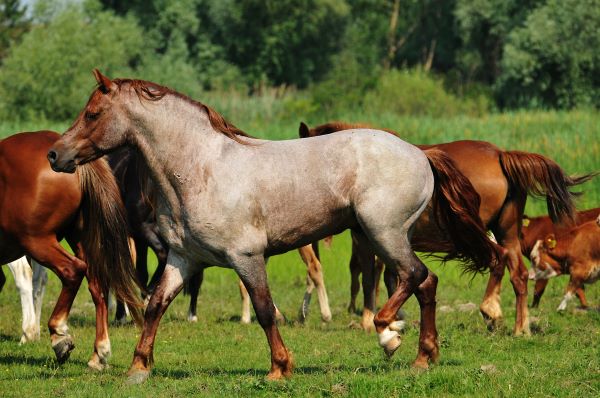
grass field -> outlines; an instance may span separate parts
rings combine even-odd
[[[438,327],[440,335],[441,361],[426,372],[417,372],[409,367],[416,353],[418,334],[418,308],[413,297],[405,306],[410,326],[404,336],[403,345],[391,360],[385,360],[375,335],[348,327],[359,319],[358,315],[347,313],[349,282],[348,262],[350,253],[349,235],[335,237],[332,250],[322,249],[322,259],[334,320],[326,325],[321,324],[315,296],[312,305],[312,315],[305,326],[292,322],[280,327],[284,340],[294,354],[296,367],[293,379],[272,383],[264,381],[269,365],[268,347],[263,332],[255,322],[251,326],[239,325],[240,301],[234,272],[222,269],[210,269],[206,271],[199,304],[199,323],[191,324],[186,321],[187,298],[179,295],[162,320],[155,347],[155,368],[149,381],[142,386],[125,386],[123,382],[140,332],[133,326],[110,328],[113,353],[110,369],[101,375],[86,369],[94,338],[94,309],[86,289],[82,288],[73,307],[70,325],[77,346],[68,363],[60,368],[56,365],[45,326],[40,342],[19,346],[20,328],[20,304],[9,272],[6,287],[0,295],[0,396],[131,396],[154,397],[191,395],[198,396],[464,396],[600,396],[600,311],[576,311],[574,302],[565,314],[556,313],[567,279],[561,278],[550,283],[539,309],[531,310],[533,337],[515,338],[510,335],[514,321],[514,296],[509,282],[505,279],[502,301],[505,316],[504,325],[494,334],[487,332],[478,310],[458,311],[459,304],[474,303],[478,306],[484,291],[486,278],[462,276],[458,264],[430,265],[440,278],[438,290]],[[489,140],[502,147],[542,153],[556,159],[570,174],[600,170],[600,115],[588,112],[505,113],[482,118],[461,117],[446,119],[359,115],[339,115],[338,119],[367,122],[396,130],[409,141],[417,143],[441,142],[464,138]],[[268,268],[270,286],[275,301],[291,321],[295,319],[304,290],[305,268],[296,252],[271,258]],[[272,120],[266,123],[252,113],[238,118],[228,115],[238,126],[257,136],[278,139],[296,137],[298,119]],[[0,123],[0,137],[19,131],[46,128],[64,131],[68,123],[24,123],[12,125]],[[600,180],[596,179],[583,187],[586,193],[579,202],[581,208],[600,206]],[[58,280],[51,275],[43,311],[43,324],[47,320],[59,290]],[[588,300],[597,308],[600,304],[600,287],[599,283],[587,288]],[[529,214],[543,214],[545,209],[544,201],[528,201]],[[325,120],[306,120],[314,125]]]

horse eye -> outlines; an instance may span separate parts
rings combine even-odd
[[[94,113],[92,112],[86,112],[85,117],[88,120],[96,120],[98,118],[99,114],[99,112]]]

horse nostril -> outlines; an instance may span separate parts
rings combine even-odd
[[[56,161],[58,156],[55,150],[50,150],[47,155],[48,161],[49,159],[50,164],[54,164]]]

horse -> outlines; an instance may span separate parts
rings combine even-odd
[[[30,265],[25,256],[6,264],[12,274],[20,297],[22,313],[22,333],[19,345],[34,341],[39,340],[40,336],[40,324],[42,301],[48,276],[45,269],[35,261]],[[6,280],[2,270],[0,267],[0,291],[2,291]]]
[[[584,284],[591,284],[600,279],[600,214],[595,220],[589,221],[574,227],[557,238],[553,233],[536,242],[531,252],[533,277],[537,280],[546,279],[568,273],[570,277],[563,299],[556,311],[565,311],[568,303],[576,293],[583,309],[588,307],[587,301],[583,289]]]
[[[161,236],[169,246],[167,265],[145,311],[143,328],[128,375],[128,383],[141,383],[149,377],[153,362],[153,348],[160,319],[189,276],[208,265],[234,268],[248,290],[259,322],[270,346],[271,366],[267,378],[272,380],[292,376],[293,361],[279,333],[275,320],[275,311],[267,282],[265,263],[267,257],[297,248],[349,228],[368,245],[372,244],[379,256],[402,277],[398,288],[374,320],[380,345],[388,356],[400,347],[401,339],[393,324],[395,313],[413,293],[421,306],[421,324],[418,355],[412,365],[425,368],[438,359],[439,353],[435,315],[437,278],[414,253],[409,243],[414,223],[427,206],[434,192],[434,174],[425,155],[419,149],[387,133],[368,129],[304,140],[272,141],[251,138],[208,106],[158,84],[134,79],[111,79],[94,70],[98,85],[74,123],[48,151],[48,160],[54,171],[72,173],[80,166],[125,145],[139,150],[156,191],[155,207]],[[490,246],[483,256],[491,261],[496,255]],[[459,225],[465,223],[457,216],[451,220]],[[479,269],[476,263],[470,263],[474,271]]]
[[[528,217],[524,215],[521,231],[521,245],[523,255],[532,261],[531,253],[538,240],[544,240],[548,235],[554,234],[558,240],[564,234],[568,232],[569,228],[561,227],[554,224],[548,216]],[[535,284],[532,304],[532,308],[538,307],[541,299],[549,280],[548,278],[535,278],[535,272],[530,268],[529,276],[530,280],[535,280]],[[575,221],[575,225],[580,225],[586,222],[594,220],[600,213],[600,207],[583,211],[578,211]],[[583,289],[577,291],[578,297],[582,297],[585,303],[585,294]]]
[[[105,297],[110,288],[133,308],[137,308],[138,302],[133,286],[134,278],[127,238],[125,213],[114,178],[105,160],[101,159],[85,165],[74,174],[58,174],[52,171],[46,158],[47,152],[60,136],[52,131],[18,133],[0,141],[0,263],[11,262],[27,254],[37,262],[53,271],[61,279],[62,289],[48,323],[52,347],[59,363],[65,362],[74,348],[74,343],[68,328],[67,321],[71,306],[84,276],[88,279],[88,287],[96,308],[96,335],[93,352],[88,365],[91,369],[101,370],[106,368],[111,351],[107,325],[107,313]],[[60,243],[64,237],[76,255],[70,254]]]
[[[575,218],[574,194],[568,189],[591,179],[596,174],[588,174],[577,177],[570,177],[552,160],[542,155],[518,151],[505,151],[488,142],[464,140],[432,145],[416,145],[424,151],[435,149],[443,152],[452,159],[457,167],[473,186],[481,199],[479,214],[486,228],[492,232],[505,251],[503,263],[490,263],[490,279],[480,309],[489,331],[496,329],[502,314],[500,303],[500,290],[505,264],[508,268],[516,299],[516,319],[513,332],[515,336],[530,335],[527,302],[527,292],[528,272],[522,259],[519,237],[527,195],[545,196],[552,221],[570,223]],[[417,222],[411,242],[416,251],[431,252],[444,252],[448,250],[447,245],[435,241],[443,236],[430,213],[426,211]],[[299,134],[301,138],[321,136],[344,130],[367,127],[362,124],[352,124],[341,122],[331,122],[311,129],[304,123],[300,123]],[[361,241],[353,242],[353,260],[350,265],[355,279],[363,267],[360,252],[370,250],[366,247],[361,247]],[[384,276],[389,294],[395,288],[396,278],[392,270]],[[363,290],[373,291],[373,286],[368,278],[366,286],[363,276]],[[371,263],[374,255],[368,253],[366,257]],[[397,137],[393,130],[384,130]]]
[[[139,283],[146,288],[146,292],[152,292],[162,276],[166,263],[168,249],[166,244],[159,234],[156,216],[151,200],[152,192],[143,192],[144,183],[140,180],[139,169],[140,155],[136,152],[126,148],[122,148],[108,155],[108,160],[119,186],[127,214],[129,233],[133,240],[136,253],[136,271]],[[299,312],[299,319],[302,323],[307,318],[312,291],[316,288],[321,312],[321,317],[324,322],[331,322],[331,312],[318,254],[318,246],[307,245],[298,249],[300,256],[307,268],[307,288],[304,299]],[[203,279],[203,269],[189,278],[183,292],[190,294],[190,300],[187,318],[190,322],[197,322],[197,300]],[[242,300],[242,308],[240,321],[243,325],[251,323],[250,306],[250,300],[244,285],[240,282],[239,287]],[[156,269],[149,283],[148,278],[147,252],[148,248],[152,249],[156,255],[158,263]],[[127,322],[127,316],[123,302],[117,302],[117,309],[114,321],[118,324],[123,324]],[[277,311],[278,320],[285,319],[281,313]]]

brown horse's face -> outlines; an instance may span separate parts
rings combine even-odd
[[[96,70],[93,70],[99,86],[92,94],[86,106],[69,129],[53,146],[49,151],[47,156],[53,171],[73,173],[77,165],[86,163],[96,159],[116,148],[125,144],[129,128],[127,118],[123,117],[124,113],[123,106],[116,101],[119,96],[119,90],[116,84]]]

